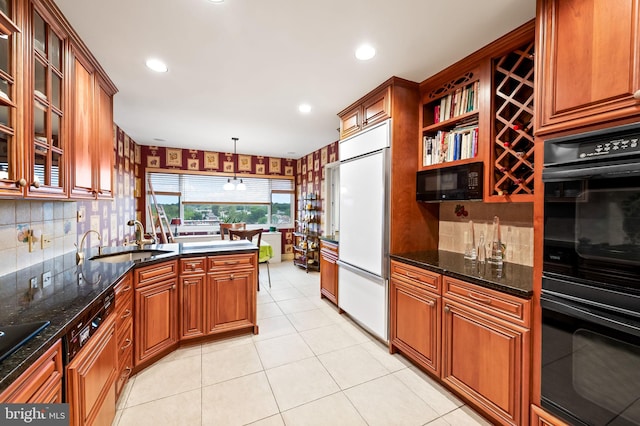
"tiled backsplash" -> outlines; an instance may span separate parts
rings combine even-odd
[[[77,237],[76,214],[77,202],[68,202],[9,200],[0,203],[0,266],[0,276],[26,267],[74,250]],[[33,249],[30,253],[27,237],[30,230],[34,235]],[[51,239],[51,243],[45,248],[41,249],[41,241],[43,237]]]
[[[533,266],[533,203],[498,203],[494,204],[474,202],[448,202],[440,204],[439,243],[439,249],[453,252],[464,253],[465,249],[465,232],[470,230],[469,221],[473,221],[475,240],[477,246],[480,234],[484,234],[487,245],[492,237],[494,216],[498,216],[500,220],[501,241],[505,248],[504,261],[529,266]]]

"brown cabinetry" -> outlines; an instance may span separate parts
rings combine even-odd
[[[417,170],[445,167],[481,161],[484,165],[484,201],[496,202],[509,201],[531,202],[533,198],[533,177],[534,161],[533,138],[534,110],[534,20],[513,31],[421,83],[420,88],[422,103],[420,110],[420,152]]]
[[[526,424],[529,418],[529,390],[530,352],[529,321],[530,302],[448,277],[444,277],[442,338],[443,342],[441,380],[499,424]]]
[[[62,403],[62,378],[63,374],[62,359],[62,348],[60,340],[59,340],[36,361],[0,395],[0,403]]]
[[[441,330],[441,275],[391,260],[390,299],[390,352],[401,351],[427,370],[438,376],[440,375]]]
[[[177,261],[171,261],[145,267],[135,270],[135,300],[134,339],[135,367],[139,368],[143,363],[147,363],[171,350],[176,344],[178,340],[178,297],[177,286],[178,282],[177,271]]]
[[[111,314],[105,319],[98,330],[67,367],[66,373],[67,387],[67,400],[70,405],[70,424],[76,426],[97,424],[102,425],[110,424],[115,416],[116,395],[115,388],[118,366],[116,320],[115,315]]]
[[[206,278],[206,257],[180,259],[180,268],[181,272],[180,279],[181,298],[180,305],[180,340],[203,336],[205,333],[204,321],[205,303],[204,291]]]
[[[118,354],[118,373],[116,383],[116,398],[119,396],[130,375],[133,370],[133,301],[133,289],[132,274],[130,272],[115,285],[116,327]]]
[[[52,0],[13,0],[0,3],[0,33],[7,37],[0,38],[0,196],[65,199],[72,197],[84,198],[112,197],[113,135],[112,96],[118,91],[93,56],[66,20]]]
[[[640,0],[540,0],[537,5],[538,29],[537,51],[542,54],[543,60],[537,62],[537,71],[540,77],[537,82],[537,134],[543,134],[586,126],[640,115],[640,39],[638,35],[640,23]]]
[[[185,340],[238,329],[251,328],[257,334],[256,311],[257,271],[257,254],[249,253],[186,258],[180,260],[180,339]]]
[[[338,267],[337,265],[339,244],[320,239],[320,289],[321,297],[325,297],[333,303],[338,305]]]
[[[112,97],[116,90],[112,85],[107,83],[95,70],[94,66],[79,49],[73,47],[73,124],[72,143],[74,159],[72,166],[72,197],[107,198],[112,196],[113,143]]]
[[[207,334],[211,334],[250,327],[257,333],[256,313],[257,269],[257,253],[209,257],[209,266],[206,279],[205,296],[205,329]]]
[[[373,92],[362,100],[343,111],[338,114],[340,118],[340,139],[344,139],[388,118],[391,116],[391,88],[388,86]]]

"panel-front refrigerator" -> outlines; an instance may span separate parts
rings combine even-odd
[[[381,124],[351,138],[341,141],[339,145],[340,165],[340,223],[339,278],[338,294],[339,306],[364,328],[384,341],[388,341],[388,258],[389,236],[389,192],[390,172],[389,159],[390,119]]]

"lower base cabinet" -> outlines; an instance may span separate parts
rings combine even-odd
[[[236,271],[208,274],[205,295],[207,308],[206,323],[206,329],[208,334],[241,328],[255,326],[255,320],[251,294],[256,291],[256,276],[254,270],[240,270]]]
[[[63,374],[62,359],[62,348],[61,341],[59,340],[48,350],[16,380],[4,391],[0,395],[0,403],[62,403],[62,378]]]
[[[338,244],[330,242],[324,240],[320,240],[320,286],[321,296],[326,298],[336,305],[338,305],[338,267],[337,263],[338,257]]]
[[[390,287],[390,352],[400,351],[406,356],[488,417],[494,424],[511,425],[525,425],[529,423],[530,327],[530,301],[392,260]]]
[[[115,417],[116,397],[115,386],[118,364],[116,326],[115,315],[111,314],[103,322],[98,330],[67,367],[66,373],[67,387],[67,400],[70,405],[70,425],[74,426],[95,425],[110,425]]]

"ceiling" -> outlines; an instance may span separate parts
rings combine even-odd
[[[420,82],[534,17],[536,0],[323,0],[227,0],[219,5],[206,0],[54,0],[119,89],[114,99],[114,121],[139,144],[230,152],[234,149],[231,137],[239,137],[237,152],[247,154],[299,158],[338,139],[339,122],[336,114],[393,75]],[[354,55],[355,48],[364,41],[376,47],[377,55],[369,61],[358,61]],[[164,59],[170,70],[159,75],[145,67],[145,60],[151,57]],[[304,102],[312,106],[310,114],[300,114],[297,106]]]

